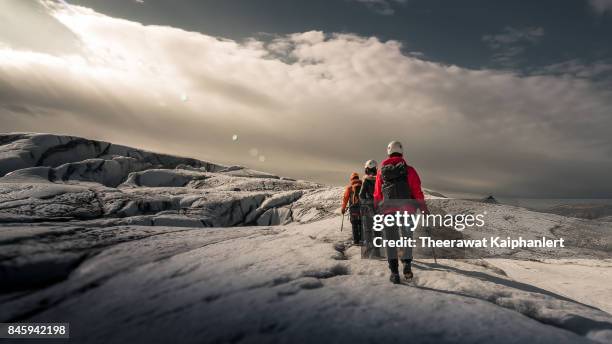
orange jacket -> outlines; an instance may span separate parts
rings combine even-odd
[[[361,186],[362,182],[359,178],[359,176],[356,172],[351,175],[350,183],[345,189],[342,202],[342,206],[341,210],[342,214],[344,214],[346,210],[349,200],[354,193],[357,186]],[[358,198],[358,193],[353,196]]]

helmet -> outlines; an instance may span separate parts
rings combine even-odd
[[[403,153],[403,148],[401,142],[397,141],[391,141],[388,145],[387,150],[387,154],[390,155],[394,153],[404,154]]]
[[[374,160],[369,160],[365,163],[364,168],[367,169],[376,168],[377,166],[377,162]]]
[[[349,180],[351,181],[354,180],[359,179],[359,174],[355,172],[354,171],[351,175]]]
[[[377,162],[374,160],[368,160],[365,164],[364,169],[365,167],[365,174],[369,176],[375,176],[377,173]]]

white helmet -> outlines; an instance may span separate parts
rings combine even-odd
[[[390,154],[396,153],[403,154],[403,149],[402,144],[398,141],[392,141],[388,144],[387,151],[387,155],[392,155]]]
[[[374,160],[369,160],[365,163],[364,168],[368,169],[368,168],[372,169],[370,168],[376,168],[377,166],[377,162]]]

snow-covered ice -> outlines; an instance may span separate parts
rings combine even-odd
[[[567,235],[573,251],[586,259],[485,259],[415,259],[413,281],[396,285],[390,284],[385,260],[361,260],[359,247],[350,247],[340,256],[334,247],[348,240],[349,231],[340,232],[339,200],[342,188],[295,180],[237,166],[225,166],[192,159],[167,156],[82,138],[16,133],[0,136],[0,202],[0,322],[70,322],[72,339],[81,343],[175,342],[188,343],[237,342],[430,342],[573,343],[612,342],[612,262],[610,258],[610,222],[573,219],[504,205],[443,199],[443,195],[427,190],[428,197],[441,200],[435,204],[447,212],[487,212],[490,217],[488,230],[496,234],[518,233],[527,237]]]

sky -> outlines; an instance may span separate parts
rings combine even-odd
[[[118,0],[41,1],[1,0],[0,5],[0,120],[2,132],[29,131],[71,134],[227,164],[238,164],[291,177],[343,185],[353,169],[361,173],[363,161],[384,159],[386,144],[393,139],[403,141],[406,160],[418,170],[425,187],[442,192],[510,197],[577,198],[612,197],[612,49],[612,0],[520,1],[312,0],[210,0],[206,1]]]

